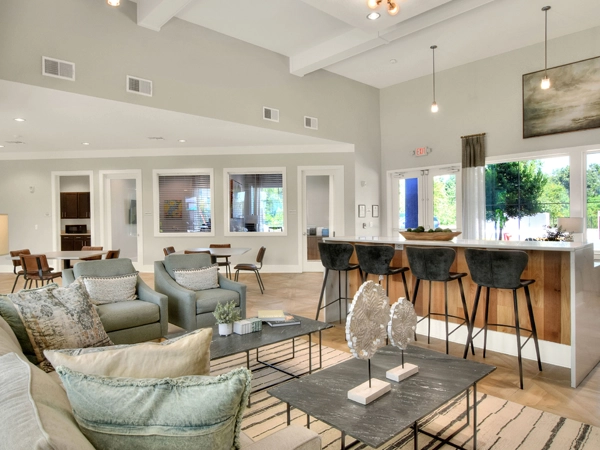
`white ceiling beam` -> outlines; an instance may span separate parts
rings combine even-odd
[[[193,0],[137,0],[137,24],[143,27],[156,31],[160,31],[161,27],[177,14]]]
[[[326,67],[351,57],[430,27],[496,0],[460,0],[446,3],[423,14],[419,14],[380,32],[366,32],[356,28],[353,30],[290,57],[290,73],[301,76]]]

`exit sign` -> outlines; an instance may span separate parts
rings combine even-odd
[[[428,153],[428,148],[426,147],[420,147],[415,149],[415,156],[426,156]]]

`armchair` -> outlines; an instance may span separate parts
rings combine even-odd
[[[219,273],[218,278],[219,288],[197,291],[193,291],[178,284],[175,280],[174,270],[183,269],[197,269],[211,265],[211,256],[207,254],[197,253],[193,254],[168,254],[163,261],[156,261],[154,265],[154,286],[156,291],[166,295],[168,299],[169,321],[189,332],[199,328],[212,327],[216,322],[212,313],[219,302],[235,301],[240,311],[242,318],[246,318],[246,286],[231,280]]]
[[[138,275],[136,288],[138,300],[134,300],[98,305],[97,310],[103,325],[110,339],[116,344],[131,344],[161,338],[167,336],[168,322],[168,306],[167,297],[152,290]],[[109,277],[129,274],[137,272],[129,258],[79,262],[71,269],[64,270],[62,275],[63,285],[66,286],[74,282],[77,277],[82,276]]]

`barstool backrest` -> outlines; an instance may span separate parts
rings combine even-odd
[[[456,257],[456,252],[453,248],[443,247],[406,247],[407,258],[412,274],[419,279],[433,281],[447,281],[450,276],[450,269]]]
[[[360,268],[364,273],[379,275],[387,275],[389,272],[390,265],[395,253],[395,249],[393,246],[385,245],[355,245],[357,255]]]
[[[321,261],[323,265],[326,269],[338,271],[348,270],[349,265],[349,261],[354,249],[352,245],[347,243],[333,243],[319,242],[318,245]]]
[[[465,249],[465,256],[471,277],[476,284],[486,287],[505,289],[517,289],[520,285],[521,275],[528,263],[528,255],[525,251],[505,250],[495,250]]]

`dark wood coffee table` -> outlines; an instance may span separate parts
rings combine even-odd
[[[210,349],[211,360],[215,360],[240,353],[246,353],[247,368],[250,369],[250,351],[256,351],[256,361],[260,364],[260,368],[253,368],[253,372],[270,367],[289,376],[273,384],[256,389],[252,392],[258,392],[288,380],[300,377],[322,368],[321,335],[322,330],[332,328],[331,324],[293,315],[300,320],[300,324],[276,327],[271,327],[264,322],[261,331],[242,335],[234,334],[224,337],[218,335],[218,326],[213,326],[213,338]],[[279,364],[295,358],[295,338],[308,336],[309,366],[307,371],[294,374],[280,367]],[[261,347],[278,343],[291,340],[292,351],[290,357],[277,359],[272,361],[261,360],[259,352]],[[319,337],[319,363],[318,367],[313,367],[312,360],[312,333],[318,333]]]
[[[494,366],[466,360],[411,345],[405,353],[405,362],[419,365],[419,373],[399,383],[390,381],[392,387],[391,391],[368,405],[362,405],[347,399],[347,392],[367,380],[367,361],[351,359],[308,376],[269,389],[269,394],[287,403],[288,407],[288,425],[290,420],[290,407],[296,408],[326,423],[342,432],[341,448],[346,449],[345,439],[346,433],[364,444],[377,448],[410,427],[413,431],[414,449],[418,449],[418,433],[420,432],[457,448],[463,448],[451,442],[452,438],[469,426],[473,426],[473,449],[476,449],[477,417],[476,383],[494,370]],[[420,428],[420,421],[462,393],[466,393],[466,423],[444,439]],[[388,346],[380,349],[371,361],[372,376],[385,381],[385,371],[401,364],[400,351],[394,347]],[[472,391],[473,400],[471,405],[469,391]]]

